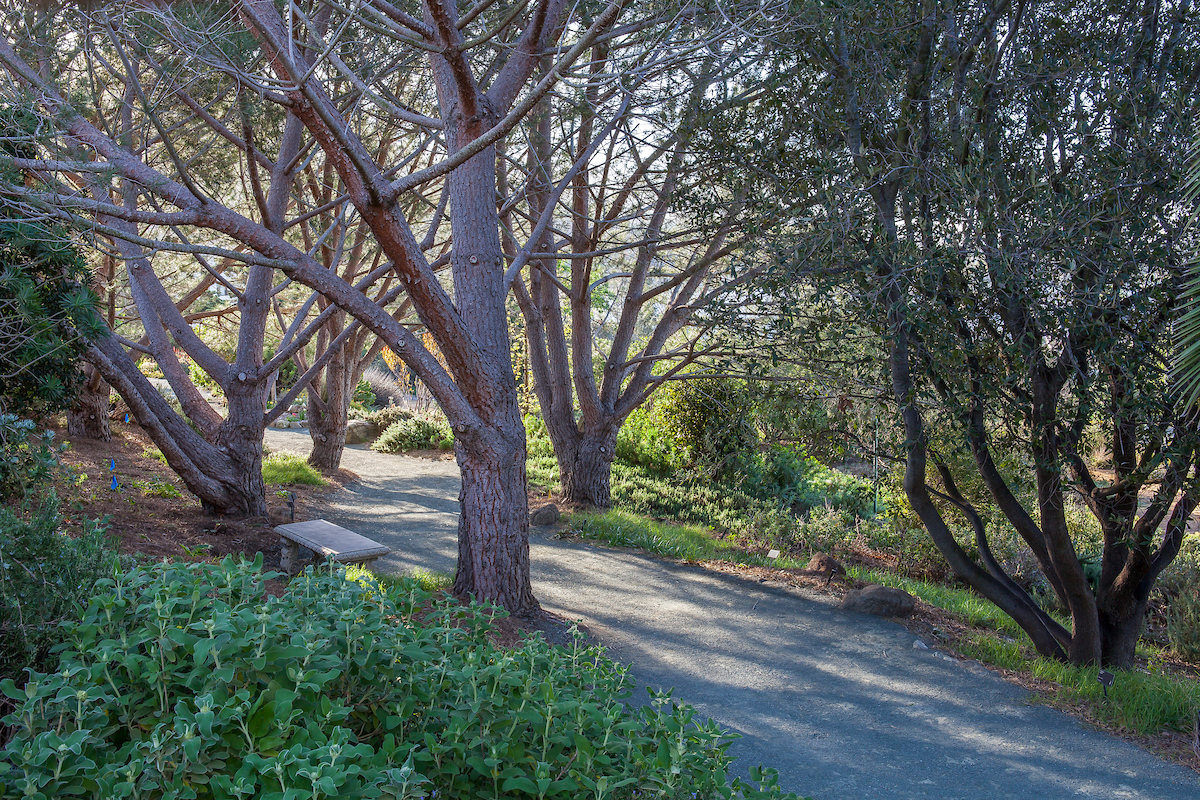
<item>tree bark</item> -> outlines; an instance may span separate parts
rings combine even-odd
[[[322,470],[335,470],[339,468],[345,445],[350,397],[347,384],[353,374],[344,349],[334,356],[325,368],[323,381],[311,383],[308,394],[307,411],[309,430],[313,443],[313,448],[308,460],[309,465]]]
[[[107,442],[111,440],[111,430],[109,422],[109,412],[111,388],[96,369],[89,367],[89,375],[81,387],[74,404],[67,414],[67,431],[69,435]]]
[[[458,538],[458,564],[453,590],[458,595],[495,603],[517,616],[531,616],[541,609],[531,589],[528,538],[528,504],[526,490],[526,451],[524,435],[513,433],[492,430],[473,442],[456,439],[455,450],[462,476],[461,504]]]

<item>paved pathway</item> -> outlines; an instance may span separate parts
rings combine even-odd
[[[782,585],[765,584],[605,547],[559,541],[535,529],[530,539],[534,589],[543,606],[570,619],[580,619],[617,660],[628,664],[640,687],[675,688],[675,695],[744,737],[731,747],[738,774],[757,762],[779,769],[783,787],[822,800],[924,799],[1053,800],[1059,798],[1141,798],[1147,800],[1199,800],[1200,775],[1169,765],[1122,741],[1086,727],[1058,711],[1028,703],[1028,694],[974,663],[957,661],[934,650],[914,650],[915,636],[893,622],[841,612],[826,601]],[[334,521],[393,547],[394,555],[378,563],[387,572],[419,567],[450,572],[454,565],[458,477],[454,462],[432,462],[348,448],[343,465],[363,479],[333,495]],[[288,431],[270,431],[267,443],[275,450],[307,451],[308,436]]]

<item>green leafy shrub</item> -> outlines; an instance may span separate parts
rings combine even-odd
[[[55,662],[49,651],[60,639],[59,621],[84,604],[96,579],[114,573],[117,558],[106,543],[103,523],[83,520],[81,533],[75,539],[62,533],[61,503],[50,481],[61,470],[51,446],[52,433],[38,432],[32,422],[0,414],[0,483],[6,503],[0,507],[0,675],[20,675],[25,668],[53,669]]]
[[[655,402],[655,411],[673,440],[673,446],[686,454],[687,459],[712,477],[726,477],[736,474],[747,459],[752,459],[757,449],[758,437],[753,418],[753,406],[743,381],[727,378],[698,378],[674,382],[660,389]]]
[[[411,419],[415,416],[410,412],[398,406],[387,406],[367,414],[366,419],[376,425],[380,431],[385,431],[394,424],[401,421]]]
[[[667,472],[682,467],[686,461],[687,456],[667,427],[660,413],[660,407],[650,408],[642,406],[633,411],[626,420],[619,431],[616,446],[616,458],[628,464],[639,466],[658,472]]]
[[[0,202],[0,395],[7,411],[28,414],[68,408],[80,384],[79,359],[87,345],[87,340],[102,334],[106,327],[96,311],[98,300],[89,287],[91,272],[84,258],[66,230],[11,217],[7,208]],[[0,128],[7,129],[7,120],[0,120]]]
[[[531,413],[524,416],[524,424],[526,431],[527,453],[528,459],[554,458],[553,446],[543,419],[540,415]]]
[[[402,419],[388,427],[371,446],[372,450],[387,453],[403,452],[416,449],[426,449],[439,447],[439,442],[448,441],[452,444],[452,436],[448,426],[417,417]]]
[[[53,446],[54,435],[52,431],[39,431],[35,422],[10,414],[0,414],[0,501],[8,502],[22,499],[31,494],[38,488],[50,482],[59,469]]]
[[[376,405],[377,401],[376,396],[370,383],[364,378],[359,378],[352,397],[352,403],[367,407]]]
[[[20,707],[5,720],[16,729],[0,763],[0,794],[32,797],[247,798],[479,798],[783,797],[771,772],[759,788],[736,779],[727,787],[727,738],[712,722],[697,723],[692,709],[659,696],[652,705],[632,710],[622,702],[634,686],[624,670],[595,649],[551,647],[539,638],[512,652],[490,645],[482,609],[435,605],[421,622],[415,613],[429,596],[411,581],[388,591],[366,578],[306,571],[281,598],[263,597],[259,565],[224,563],[155,564],[105,582],[80,621],[69,625],[61,670],[33,676],[23,691],[7,680],[0,687]]]
[[[297,484],[319,486],[324,486],[328,484],[317,470],[305,462],[302,457],[289,453],[274,453],[264,457],[262,464],[262,473],[265,482],[269,484]]]
[[[1178,656],[1194,661],[1200,660],[1200,537],[1192,536],[1171,566],[1169,574],[1164,577],[1164,588],[1172,594],[1167,613],[1167,633],[1171,648]]]

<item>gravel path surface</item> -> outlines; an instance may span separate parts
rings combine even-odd
[[[1029,694],[974,663],[958,661],[935,650],[914,649],[915,636],[894,622],[839,611],[827,601],[786,586],[759,582],[604,547],[560,541],[533,528],[531,550],[534,592],[546,609],[582,623],[620,661],[630,665],[640,687],[675,688],[674,696],[744,737],[731,746],[738,774],[759,762],[779,770],[783,787],[822,800],[992,799],[1141,798],[1148,800],[1198,800],[1200,777],[1049,708],[1028,703]],[[454,571],[458,476],[456,464],[377,454],[361,448],[348,448],[342,465],[363,479],[333,494],[331,520],[394,548],[391,556],[376,563],[386,572],[419,568]],[[308,452],[307,433],[271,430],[266,441],[273,451]]]

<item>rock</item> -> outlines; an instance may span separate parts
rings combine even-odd
[[[540,507],[532,512],[530,516],[530,524],[536,526],[544,526],[553,524],[559,521],[561,515],[558,508],[553,504],[548,504]]]
[[[371,442],[379,436],[378,426],[367,420],[350,420],[347,425],[347,430],[345,444],[349,445],[354,444],[361,444]]]
[[[915,598],[903,590],[893,587],[871,584],[859,590],[853,590],[844,597],[841,604],[841,609],[885,617],[900,616],[909,616],[915,608]]]
[[[828,576],[839,575],[845,575],[846,571],[843,565],[831,556],[823,553],[819,553],[812,556],[806,570],[810,571],[821,572]]]
[[[912,647],[917,650],[927,650],[930,648],[922,640],[918,639],[914,641]]]

